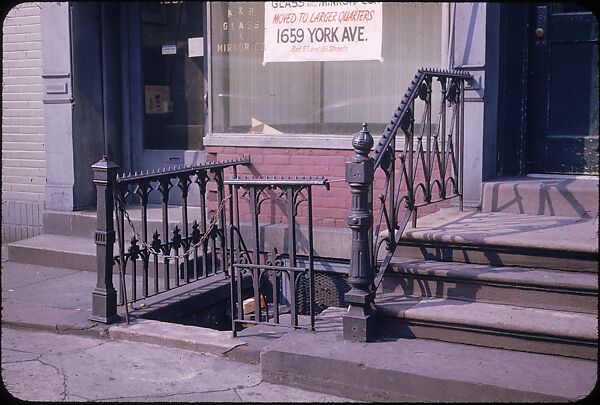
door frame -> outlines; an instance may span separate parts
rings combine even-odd
[[[500,3],[500,11],[499,78],[500,90],[498,96],[498,163],[496,174],[499,177],[525,176],[529,171],[529,164],[528,160],[529,152],[527,118],[528,109],[529,69],[529,43],[528,39],[530,12],[529,3]]]

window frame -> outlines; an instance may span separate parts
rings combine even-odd
[[[356,131],[350,134],[287,133],[278,135],[260,134],[213,132],[213,92],[212,85],[213,79],[212,64],[212,41],[213,37],[212,24],[212,2],[206,2],[206,35],[207,67],[207,81],[206,90],[208,95],[207,118],[206,130],[203,142],[203,147],[257,147],[323,149],[353,150],[352,143],[353,135],[362,129],[362,122],[356,122]],[[445,52],[444,46],[448,43],[448,34],[442,28],[441,49],[440,59],[444,62]],[[404,137],[399,135],[396,139],[396,150],[403,150],[405,143]],[[448,17],[447,8],[448,3],[442,3],[442,27],[446,18]],[[379,133],[371,133],[376,146],[381,136]],[[394,106],[390,106],[390,119],[394,112]],[[402,99],[403,93],[398,99]]]

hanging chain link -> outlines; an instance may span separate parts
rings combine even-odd
[[[222,200],[219,205],[217,211],[211,220],[208,228],[199,240],[199,241],[189,247],[187,251],[179,255],[165,255],[162,251],[158,252],[149,244],[143,241],[140,235],[134,225],[126,209],[124,207],[122,211],[136,238],[140,243],[143,248],[156,255],[160,255],[167,259],[183,259],[188,256],[204,243],[211,234],[214,227],[216,225],[220,215],[226,203],[231,198],[230,194]],[[168,244],[168,234],[167,237],[167,246]]]

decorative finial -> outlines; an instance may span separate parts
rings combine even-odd
[[[367,158],[374,144],[373,139],[368,130],[368,124],[365,122],[363,122],[361,131],[355,134],[352,141],[352,146],[354,147],[356,154],[363,158],[358,160],[361,160]]]

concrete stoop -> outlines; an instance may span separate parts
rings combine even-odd
[[[525,177],[500,179],[483,184],[482,207],[482,212],[498,212],[533,215],[582,217],[587,218],[594,218],[598,216],[598,177],[584,176],[539,176],[532,175]]]
[[[497,266],[512,266],[541,268],[553,270],[567,270],[598,273],[598,219],[502,213],[494,212],[461,211],[455,208],[447,208],[419,219],[416,228],[408,227],[404,232],[402,241],[396,250],[397,256],[408,258],[481,264]]]
[[[522,307],[506,304],[493,304],[441,298],[419,298],[402,296],[392,293],[377,295],[376,304],[383,335],[396,337],[421,338],[538,353],[552,354],[596,360],[598,349],[598,329],[597,315],[571,312]]]
[[[368,343],[351,342],[342,339],[342,309],[330,308],[322,313],[317,320],[317,332],[293,331],[282,336],[264,349],[261,354],[262,381],[289,385],[364,401],[409,402],[520,402],[574,401],[586,397],[593,389],[597,380],[597,363],[593,361],[550,355],[481,347],[423,339],[391,339]]]
[[[383,334],[388,336],[433,339],[491,347],[592,359],[597,359],[598,343],[598,274],[582,272],[548,270],[394,258],[381,286],[376,299]]]
[[[72,236],[49,234],[43,234],[35,237],[14,242],[8,245],[8,256],[10,261],[20,263],[86,271],[96,271],[97,267],[96,258],[96,246],[93,238],[88,238]],[[118,246],[115,244],[115,254],[118,254]]]
[[[416,227],[407,229],[384,278],[376,299],[383,336],[434,339],[443,341],[546,354],[552,354],[596,360],[598,348],[598,219],[518,214],[499,212],[464,212],[449,208],[419,219]]]
[[[499,304],[508,303],[516,306],[597,314],[598,308],[598,276],[594,273],[527,268],[471,264],[426,260],[405,259],[394,256],[382,284],[382,291],[391,292],[401,296],[449,298],[467,301],[473,301]]]
[[[94,239],[96,224],[96,211],[61,212],[48,211],[43,214],[44,222],[43,234],[35,237],[14,242],[8,245],[8,259],[13,262],[88,271],[96,271],[96,247]],[[350,229],[324,228],[314,228],[314,237],[315,255],[327,258],[350,258],[350,247],[349,243]],[[271,251],[275,246],[280,253],[287,253],[287,244],[283,243],[287,237],[286,232],[287,226],[282,224],[266,224],[260,226],[260,238],[266,251]],[[156,228],[164,241],[162,234],[161,207],[151,206],[148,210],[148,226],[149,238]],[[177,225],[182,230],[181,207],[169,207],[169,234]],[[129,211],[132,222],[137,232],[142,231],[140,208],[132,207]],[[200,210],[196,207],[189,207],[189,229],[191,230],[193,218],[199,218]],[[306,227],[298,226],[297,231],[297,240],[307,240]],[[242,234],[249,241],[251,232],[250,224],[241,223]],[[130,224],[125,224],[125,240],[129,241],[134,234]],[[299,248],[299,254],[306,254],[306,246]],[[118,244],[115,243],[115,254],[118,254]]]

